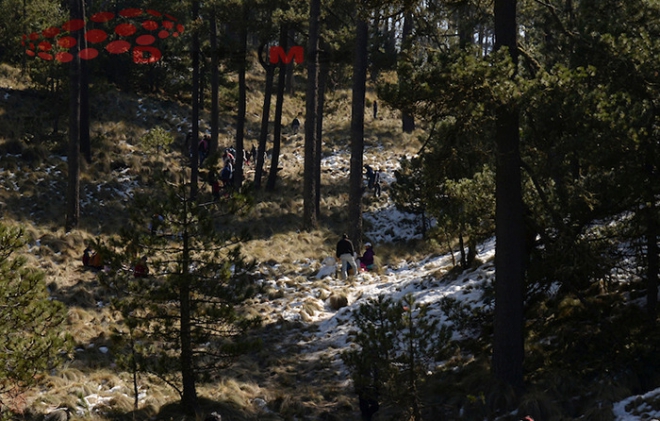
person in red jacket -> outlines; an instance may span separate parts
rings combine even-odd
[[[147,265],[147,260],[146,256],[144,256],[135,264],[133,272],[134,276],[134,277],[138,277],[143,278],[148,276],[149,274],[149,269]]]

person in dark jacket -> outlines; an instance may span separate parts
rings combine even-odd
[[[349,239],[347,234],[343,234],[341,240],[337,243],[336,252],[336,256],[341,262],[341,275],[344,280],[348,278],[348,270],[349,264],[356,274],[357,270],[357,265],[355,261],[355,253],[352,242]]]
[[[368,183],[368,187],[371,191],[374,187],[375,173],[372,167],[368,165],[365,165],[367,181]]]
[[[374,174],[374,179],[373,184],[374,190],[374,194],[376,197],[380,197],[381,191],[381,169],[377,169]]]
[[[291,127],[293,134],[297,134],[300,128],[301,124],[301,123],[298,117],[294,118],[291,124]]]

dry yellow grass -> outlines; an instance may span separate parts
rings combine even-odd
[[[68,233],[63,231],[66,161],[48,156],[29,165],[20,156],[8,155],[0,159],[0,210],[4,221],[24,225],[30,247],[29,262],[45,271],[54,296],[69,306],[68,330],[73,336],[77,350],[67,366],[47,377],[44,388],[29,397],[37,412],[63,405],[73,408],[84,406],[84,397],[95,395],[111,399],[100,404],[99,411],[85,414],[94,419],[104,419],[109,406],[127,414],[133,410],[131,375],[113,366],[111,337],[121,322],[108,306],[109,297],[99,284],[96,274],[81,269],[80,257],[84,248],[98,238],[114,235],[124,222],[123,207],[127,200],[116,194],[128,179],[142,185],[149,182],[155,172],[168,168],[178,174],[185,175],[181,150],[188,104],[152,97],[123,96],[109,90],[95,97],[94,121],[91,128],[94,159],[91,164],[83,163],[81,177],[82,219],[78,229]],[[237,227],[249,227],[253,238],[242,246],[245,255],[263,263],[259,268],[264,279],[275,280],[303,302],[302,319],[311,319],[331,296],[346,297],[350,295],[351,282],[334,291],[319,280],[311,285],[322,293],[311,300],[302,284],[309,282],[326,256],[334,256],[335,243],[347,226],[348,174],[347,169],[322,174],[321,225],[316,231],[302,231],[302,188],[304,136],[292,136],[285,126],[278,185],[275,192],[255,192],[255,207],[237,221]],[[332,380],[330,363],[322,359],[303,360],[296,353],[294,336],[291,343],[281,343],[286,334],[300,335],[304,326],[282,323],[263,327],[265,350],[243,358],[216,382],[200,385],[199,394],[205,398],[204,410],[221,408],[229,420],[314,419],[340,408],[345,412],[356,405],[354,396]],[[395,155],[416,153],[420,146],[417,135],[401,135],[398,113],[381,104],[375,121],[368,110],[365,127],[366,163],[378,165],[380,149]],[[324,120],[324,156],[348,150],[351,90],[328,91],[327,110]],[[171,419],[177,410],[170,405],[179,398],[172,389],[155,378],[139,375],[139,386],[144,393],[137,418]],[[245,146],[257,143],[263,99],[261,70],[257,64],[248,80],[254,87],[249,90]],[[176,139],[171,151],[155,154],[141,149],[139,138],[156,125],[171,130]],[[4,120],[0,121],[0,149],[34,147],[23,141],[27,125],[23,110],[11,128]],[[0,117],[19,101],[21,90],[26,89],[16,70],[0,65],[0,88],[12,88],[11,101],[0,106]],[[263,298],[249,302],[249,312],[276,322],[271,301],[282,298],[284,288],[276,290],[263,286]],[[416,253],[429,251],[413,243],[405,246],[377,245],[377,259],[382,263],[395,259],[413,258]],[[285,100],[283,118],[284,125],[304,110],[303,86],[298,86],[298,94]],[[235,136],[231,114],[221,116],[220,146],[229,146]],[[59,157],[66,154],[66,139],[44,141]],[[202,116],[202,132],[208,128],[208,106]],[[33,107],[36,100],[28,95],[22,106]],[[367,97],[368,105],[376,98],[370,90]],[[101,347],[109,347],[110,353],[100,352]],[[200,185],[207,194],[208,186]],[[262,407],[264,401],[270,412]]]

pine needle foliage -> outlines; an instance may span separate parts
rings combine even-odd
[[[50,299],[48,290],[44,281],[44,273],[26,266],[27,261],[25,257],[18,255],[25,244],[23,229],[0,224],[0,362],[0,408],[1,412],[6,409],[5,405],[12,405],[6,398],[37,384],[41,374],[58,365],[60,354],[65,351],[68,341],[63,332],[63,323],[66,319],[66,310],[62,303]]]
[[[258,345],[258,341],[249,340],[248,331],[259,324],[259,319],[242,315],[236,310],[239,304],[254,294],[252,273],[256,262],[244,260],[240,249],[241,237],[234,235],[228,227],[234,215],[248,203],[247,199],[237,194],[220,202],[202,203],[187,197],[188,185],[181,183],[173,183],[164,179],[155,181],[159,188],[147,194],[137,194],[130,210],[130,223],[122,232],[120,239],[108,246],[114,270],[104,281],[115,290],[116,297],[112,304],[122,313],[126,326],[122,336],[131,356],[124,361],[131,369],[155,374],[175,389],[181,396],[187,410],[194,410],[196,398],[194,383],[200,381],[210,381],[239,356]],[[144,277],[132,266],[127,266],[125,262],[147,262],[148,274]]]
[[[411,419],[421,420],[424,407],[419,386],[425,381],[430,363],[446,352],[451,336],[451,330],[446,326],[439,326],[439,319],[428,314],[429,307],[417,303],[412,295],[408,294],[400,302],[380,296],[359,307],[353,317],[358,329],[354,338],[355,348],[344,352],[341,357],[351,372],[355,390],[358,395],[363,416],[372,416],[379,408],[381,403],[387,403],[387,410],[398,414],[396,419]]]

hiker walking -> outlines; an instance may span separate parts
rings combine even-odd
[[[291,125],[291,127],[293,134],[297,134],[301,125],[300,121],[298,117],[295,117],[292,122]]]
[[[204,135],[200,140],[198,144],[199,164],[201,166],[208,155],[209,147],[210,136],[208,135]]]
[[[376,171],[374,175],[374,180],[373,184],[374,190],[374,196],[379,197],[381,193],[381,169],[376,170]]]
[[[352,243],[349,239],[347,234],[343,233],[341,240],[337,243],[336,250],[336,256],[341,262],[341,275],[343,280],[346,280],[348,277],[348,267],[352,267],[356,275],[358,269],[357,265],[355,261],[355,253],[354,248]]]
[[[368,165],[365,165],[367,181],[368,183],[368,187],[371,191],[374,187],[374,185],[375,173],[372,167]]]

